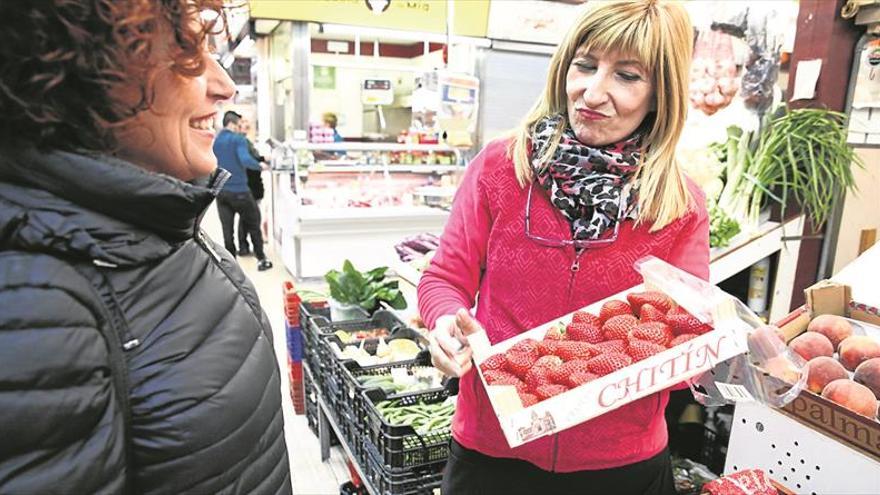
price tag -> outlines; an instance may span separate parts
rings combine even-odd
[[[753,402],[756,401],[745,386],[720,382],[716,382],[715,385],[723,397],[728,400],[736,402]]]

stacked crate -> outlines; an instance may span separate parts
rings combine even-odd
[[[297,294],[292,282],[286,281],[282,285],[285,319],[285,331],[287,346],[288,370],[290,386],[290,394],[295,413],[300,415],[305,413],[305,396],[303,382],[303,368],[302,363],[304,350],[300,316],[301,299]]]

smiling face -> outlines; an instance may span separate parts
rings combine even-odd
[[[219,103],[235,95],[235,84],[205,48],[203,55],[207,67],[202,74],[194,77],[182,76],[172,71],[168,64],[159,66],[149,89],[154,96],[152,106],[136,115],[129,123],[116,134],[120,156],[148,170],[169,175],[185,181],[209,175],[217,168],[217,161],[212,149]],[[156,56],[159,60],[168,59],[173,45],[157,46]],[[118,92],[117,97],[127,99],[134,98],[134,93],[123,88]]]
[[[654,91],[651,76],[642,65],[631,57],[615,52],[588,52],[582,48],[576,52],[568,69],[566,77],[567,109],[569,122],[579,141],[589,146],[602,146],[620,141],[630,136],[640,125],[653,107]]]

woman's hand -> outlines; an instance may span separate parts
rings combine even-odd
[[[444,315],[437,319],[434,329],[429,333],[430,351],[432,358],[432,364],[447,375],[460,377],[472,367],[472,351],[467,342],[466,336],[482,330],[480,324],[464,309],[459,309],[455,315]]]

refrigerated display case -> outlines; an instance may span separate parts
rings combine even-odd
[[[290,142],[273,154],[272,211],[276,248],[289,271],[296,277],[318,277],[349,259],[357,266],[388,266],[396,260],[396,254],[387,248],[405,236],[425,232],[440,234],[445,224],[456,188],[465,167],[460,150],[444,145],[340,142],[324,143]]]

